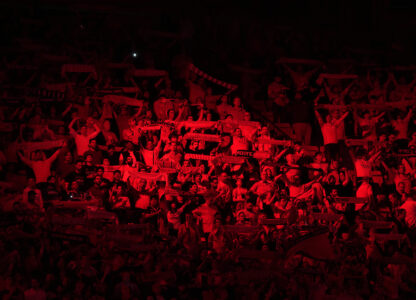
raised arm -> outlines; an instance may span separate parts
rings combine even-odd
[[[351,88],[354,84],[354,81],[352,81],[342,92],[342,96],[346,96],[349,92]]]
[[[142,114],[144,106],[144,102],[143,105],[140,106],[138,110],[133,116],[132,118],[134,118],[138,117]]]
[[[393,73],[389,73],[388,81],[389,79],[391,83],[392,81],[393,83],[396,87],[400,85],[399,84],[396,79]]]
[[[315,109],[314,112],[317,119],[321,127],[324,125],[323,119],[322,118],[318,111]]]
[[[289,149],[290,148],[286,148],[281,151],[275,156],[275,160],[276,162],[280,160],[286,153]]]
[[[61,147],[61,148],[57,149],[47,160],[51,162],[55,161],[58,156],[62,150],[62,147],[66,144],[64,142],[62,146]]]
[[[349,112],[350,111],[345,112],[335,123],[335,125],[337,125],[341,124],[342,121],[348,116]]]
[[[300,75],[296,72],[286,64],[283,64],[283,66],[289,73],[293,79],[300,77],[298,76]]]
[[[321,88],[320,92],[319,93],[316,98],[315,98],[313,102],[315,106],[316,105],[317,105],[319,100],[323,97],[325,93],[323,89]]]
[[[74,136],[78,134],[77,133],[73,128],[74,123],[78,120],[79,120],[79,117],[75,117],[70,123],[68,126],[69,130],[70,130],[70,134]]]
[[[24,155],[21,154],[19,150],[18,153],[17,151],[18,155],[22,161],[22,162],[31,167],[32,165],[32,161],[24,156]]]
[[[380,150],[378,151],[372,155],[369,159],[369,162],[373,162],[380,156],[382,151]]]
[[[412,116],[413,110],[413,108],[411,108],[408,113],[404,119],[404,121],[409,122]]]
[[[318,66],[309,71],[307,71],[306,74],[305,72],[303,76],[308,79],[310,79],[321,67],[321,65],[318,65]]]
[[[93,124],[95,131],[88,136],[89,139],[91,139],[95,137],[99,134],[101,130],[98,125],[96,121],[94,119],[94,124]]]
[[[332,99],[334,96],[334,95],[331,90],[326,81],[324,81],[323,84],[325,91],[328,97],[328,98]]]
[[[380,113],[378,116],[375,117],[375,118],[377,121],[385,115],[385,112]]]

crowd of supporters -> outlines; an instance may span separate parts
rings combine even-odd
[[[334,72],[328,64],[319,61],[281,57],[264,93],[268,98],[255,101],[242,97],[255,94],[246,93],[197,69],[186,59],[178,58],[170,72],[146,68],[137,69],[129,63],[101,69],[81,60],[84,65],[66,64],[59,75],[47,68],[39,82],[27,84],[24,101],[14,101],[19,80],[23,80],[25,68],[12,78],[13,65],[6,69],[2,95],[0,165],[2,222],[0,292],[3,299],[184,299],[273,298],[298,299],[353,298],[390,299],[414,297],[416,292],[415,264],[416,194],[416,120],[414,116],[416,78],[411,67],[391,68],[353,68],[348,61]]]

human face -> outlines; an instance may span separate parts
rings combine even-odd
[[[150,140],[148,140],[146,144],[146,149],[149,150],[153,150],[154,149],[154,145],[152,141]]]
[[[152,207],[157,207],[158,203],[158,199],[154,197],[152,197],[151,202],[152,203],[150,203]]]
[[[175,116],[175,114],[174,110],[169,110],[168,115],[168,119],[170,120],[174,120]]]
[[[90,148],[93,149],[97,148],[97,141],[95,140],[91,140],[90,143]]]
[[[76,164],[76,168],[77,170],[81,170],[83,166],[82,162],[77,162]]]
[[[146,180],[144,179],[140,179],[138,186],[139,189],[144,189],[146,185]]]
[[[136,126],[136,120],[132,118],[133,119],[129,119],[129,123],[128,121],[130,127],[132,128]]]
[[[101,184],[102,180],[101,176],[99,175],[97,175],[94,180],[94,184],[98,185],[99,186]]]
[[[195,177],[195,183],[200,183],[202,178],[200,174],[197,174]]]
[[[67,162],[67,163],[72,161],[72,155],[69,151],[65,156],[65,162]]]
[[[87,127],[86,126],[82,126],[80,130],[81,134],[82,135],[87,136]]]
[[[85,161],[87,165],[91,165],[93,161],[93,157],[91,155],[87,155],[86,160]]]
[[[104,170],[100,168],[101,169],[98,169],[96,173],[98,174],[96,175],[102,176],[104,172]]]
[[[194,183],[191,187],[190,192],[194,194],[196,194],[198,190],[198,186],[195,184]]]
[[[104,130],[106,131],[110,131],[111,127],[111,124],[109,120],[105,120],[103,124]]]
[[[192,147],[193,149],[197,149],[199,145],[199,142],[197,141],[193,141],[192,143]]]
[[[121,178],[121,173],[117,172],[114,172],[113,174],[113,178],[115,181],[119,181]]]
[[[28,185],[30,188],[34,188],[36,185],[35,179],[33,178],[29,178],[28,181]]]
[[[241,103],[241,99],[239,97],[235,97],[237,98],[234,98],[233,102],[235,107],[240,107]]]
[[[248,211],[252,211],[253,209],[253,204],[249,202],[247,202],[246,208]]]

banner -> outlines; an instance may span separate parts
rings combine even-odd
[[[368,145],[370,141],[366,139],[346,139],[345,142],[346,145],[349,146],[368,146]]]
[[[184,139],[199,140],[203,141],[216,142],[220,142],[221,138],[219,135],[206,134],[196,133],[188,133],[182,138]]]
[[[385,221],[364,220],[363,220],[358,221],[364,225],[364,226],[368,228],[385,229],[391,229],[394,225],[394,223],[393,222]]]
[[[265,219],[261,220],[261,224],[264,225],[287,225],[288,223],[288,219],[286,218],[279,218],[277,219]]]
[[[134,65],[133,64],[125,63],[107,63],[106,65],[105,63],[105,68],[110,69],[133,69],[134,67]]]
[[[245,225],[225,225],[224,227],[225,231],[236,233],[254,233],[258,232],[261,228],[259,226]]]
[[[270,158],[270,154],[269,152],[257,151],[258,152],[250,151],[246,151],[238,150],[236,153],[237,156],[246,157],[253,157],[253,158],[261,160],[262,159],[266,159]]]
[[[374,235],[375,240],[383,242],[397,240],[399,241],[400,240],[406,239],[406,234],[398,234],[392,233],[388,234],[376,233]],[[371,239],[371,234],[370,237]]]
[[[342,215],[337,214],[325,213],[311,213],[310,216],[311,218],[312,216],[313,220],[322,221],[333,222],[338,221],[341,217]]]
[[[54,100],[63,100],[65,97],[65,92],[62,92],[58,90],[53,90],[46,88],[41,88],[37,89],[31,90],[29,96],[37,96],[37,97],[49,99]]]
[[[187,153],[186,155],[185,153],[185,160],[193,159],[198,160],[206,160],[208,161],[217,160],[223,163],[236,164],[241,164],[245,162],[245,157],[233,156],[217,155],[217,156],[198,154],[191,154]]]
[[[97,79],[97,72],[95,66],[91,65],[81,64],[64,64],[62,67],[61,71],[61,75],[66,77],[66,73],[92,73],[94,79]]]
[[[182,121],[184,122],[179,122],[178,125],[189,128],[211,128],[216,126],[218,122],[214,121]]]
[[[290,146],[292,142],[287,140],[281,140],[271,139],[273,138],[267,139],[261,138],[256,140],[255,139],[255,143],[260,144],[267,144],[283,146]]]
[[[238,87],[237,85],[231,84],[217,79],[206,73],[202,71],[192,64],[189,64],[189,70],[199,76],[204,78],[205,79],[223,87],[228,89],[229,90],[228,94],[229,93],[237,89]]]
[[[323,79],[340,79],[338,80],[345,79],[357,79],[358,77],[358,75],[354,74],[337,74],[321,73],[318,78],[317,81],[319,81]]]
[[[57,140],[53,141],[33,142],[28,142],[20,143],[17,145],[17,149],[20,150],[30,151],[43,150],[61,147],[65,141],[66,140]]]
[[[333,246],[330,241],[328,237],[328,233],[323,233],[319,234],[313,233],[312,234],[302,237],[298,243],[294,246],[288,250],[287,255],[288,257],[296,254],[301,253],[306,256],[316,259],[321,260],[333,260],[337,259]]]
[[[163,127],[160,125],[151,125],[149,126],[143,126],[139,128],[143,131],[156,131],[161,129]]]
[[[277,60],[278,65],[279,64],[299,64],[312,65],[316,65],[323,64],[321,61],[312,59],[307,59],[289,58],[283,57]]]
[[[216,158],[215,156],[199,154],[192,154],[186,153],[184,157],[185,160],[193,159],[198,160],[205,160],[210,161]]]
[[[34,65],[20,65],[12,63],[10,64],[6,64],[7,69],[10,70],[20,70],[31,71],[35,71],[39,69],[39,67]]]
[[[139,107],[143,106],[144,101],[136,99],[123,96],[115,95],[105,95],[103,98],[103,102],[112,102],[116,104],[123,105],[125,105]]]
[[[333,200],[335,200],[335,203],[350,203],[359,204],[363,204],[369,201],[368,200],[367,198],[345,197],[337,197]]]
[[[134,178],[137,179],[144,179],[148,181],[166,181],[167,179],[167,174],[163,172],[157,173],[149,173],[143,172],[129,171],[129,175]]]
[[[317,108],[321,108],[331,110],[341,110],[349,108],[363,109],[384,110],[391,109],[404,108],[410,106],[414,106],[416,101],[412,100],[405,100],[407,101],[385,102],[387,103],[375,104],[353,104],[345,105],[323,104],[319,104],[314,107]]]
[[[163,77],[168,75],[168,72],[164,70],[150,69],[133,69],[132,71],[131,69],[131,74],[136,77]]]
[[[41,55],[41,59],[44,61],[46,61],[54,63],[60,63],[67,62],[71,59],[70,58],[69,56],[62,55],[58,55],[48,54],[46,53]]]
[[[191,174],[202,173],[202,171],[201,167],[183,167],[179,170],[184,174]]]

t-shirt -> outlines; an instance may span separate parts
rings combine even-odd
[[[272,191],[273,189],[273,183],[268,181],[264,182],[263,180],[254,184],[251,190],[256,194],[259,195],[267,194],[267,193]]]
[[[359,159],[354,162],[356,171],[356,176],[359,177],[370,177],[371,175],[372,164],[368,161],[363,159]]]
[[[362,137],[365,137],[369,139],[377,139],[376,130],[377,119],[376,118],[372,118],[370,119],[359,119],[359,124],[361,128],[362,132]]]
[[[245,188],[240,187],[236,187],[233,191],[233,201],[238,202],[247,200],[246,199],[247,193],[247,189]]]
[[[31,168],[32,168],[35,175],[36,181],[36,183],[47,182],[48,178],[51,174],[50,170],[52,162],[50,159],[46,159],[48,160],[40,161],[32,161],[31,164]]]
[[[413,227],[416,226],[416,201],[415,201],[411,199],[407,199],[400,207],[400,208],[405,210],[406,212],[405,220],[409,227]]]
[[[402,120],[398,119],[400,120],[394,120],[393,119],[392,124],[394,128],[398,133],[397,135],[397,139],[407,139],[408,127],[408,121],[406,120]]]
[[[194,210],[194,213],[197,213],[201,215],[202,221],[202,228],[204,233],[208,233],[212,232],[215,218],[216,213],[217,215],[217,210],[214,209],[205,204],[201,206]]]
[[[322,133],[324,142],[324,145],[338,143],[337,134],[337,126],[329,123],[325,123],[321,128]]]
[[[156,163],[158,159],[157,155],[155,150],[148,150],[143,148],[141,151],[143,157],[144,163],[148,166],[152,166],[152,167],[157,164]]]
[[[237,151],[242,150],[240,151],[245,151],[249,150],[250,146],[248,139],[244,137],[233,137],[233,143],[230,148],[233,155],[237,153]]]
[[[140,193],[138,198],[135,204],[135,208],[143,209],[147,209],[150,205],[150,194],[146,193]]]
[[[167,215],[167,219],[170,224],[172,224],[172,227],[176,230],[178,230],[181,224],[181,215],[177,210],[176,212],[168,211]]]
[[[89,147],[88,147],[90,139],[92,138],[90,135],[86,136],[78,134],[76,134],[74,138],[75,140],[76,147],[78,156],[83,156],[85,152],[89,150]]]
[[[356,197],[359,198],[364,198],[368,200],[369,201],[373,196],[373,190],[370,184],[366,182],[363,182],[357,190],[356,193]],[[356,204],[356,208],[357,210],[363,207],[365,205],[363,204]]]
[[[346,139],[345,132],[345,123],[343,119],[340,124],[336,127],[336,136],[338,141],[342,140],[341,141]]]

